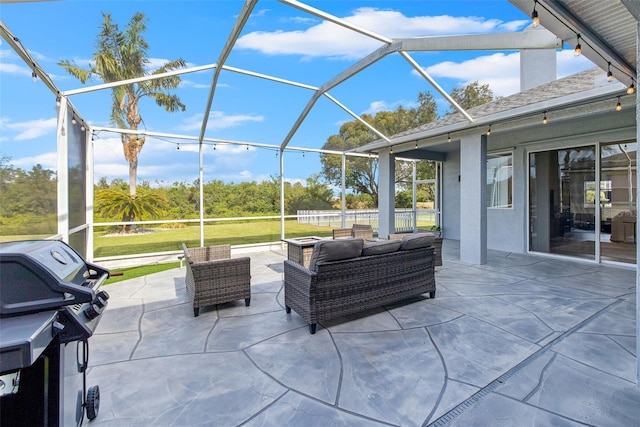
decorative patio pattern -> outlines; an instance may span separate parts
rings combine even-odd
[[[443,252],[444,265],[436,270],[437,298],[418,298],[319,326],[317,334],[309,335],[307,326],[296,313],[284,313],[281,265],[285,252],[251,252],[252,304],[248,308],[240,301],[202,309],[200,316],[194,319],[184,284],[185,271],[177,269],[107,286],[112,299],[92,340],[89,384],[100,384],[102,409],[91,425],[218,426],[320,426],[333,425],[356,426],[390,425],[521,426],[560,425],[631,426],[640,418],[640,390],[635,383],[635,271],[530,256],[490,252],[488,265],[474,266],[458,263],[457,242],[445,241]]]

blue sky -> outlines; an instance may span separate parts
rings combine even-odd
[[[146,37],[153,69],[165,61],[183,58],[190,67],[215,63],[244,3],[239,0],[213,1],[62,1],[1,4],[0,17],[62,91],[84,86],[56,64],[66,58],[85,68],[91,59],[102,12],[109,12],[122,29],[136,11],[148,16]],[[258,3],[225,65],[318,87],[381,45],[379,41],[351,32],[274,0],[263,0]],[[521,31],[530,24],[530,18],[505,0],[479,0],[367,1],[323,0],[304,3],[389,38]],[[312,91],[223,70],[215,93],[206,137],[280,145],[312,95]],[[55,96],[39,81],[33,81],[30,70],[2,39],[0,46],[0,155],[10,156],[14,165],[28,170],[36,163],[55,170],[56,160],[56,117]],[[396,53],[382,60],[328,92],[357,115],[414,106],[419,92],[432,91],[443,113],[448,107],[433,88]],[[495,95],[506,96],[519,91],[519,57],[517,52],[467,51],[410,54],[447,92],[476,80],[491,87]],[[219,144],[206,148],[204,159],[205,180],[258,181],[280,174],[276,150]],[[187,107],[187,112],[168,113],[146,100],[139,107],[148,131],[198,136],[213,73],[208,71],[183,75],[183,83],[176,93]],[[198,176],[198,157],[196,144],[167,138],[149,138],[139,158],[138,179],[166,184],[178,181],[193,182]],[[320,148],[330,135],[337,134],[341,124],[354,118],[322,96],[289,144],[296,147]],[[128,170],[118,135],[101,132],[95,136],[95,179],[102,177],[128,179]],[[106,90],[71,97],[71,102],[90,125],[109,126],[110,92]],[[302,180],[321,169],[317,154],[309,152],[285,153],[285,175],[288,180]],[[558,52],[558,78],[592,67],[584,57],[575,58],[571,49]],[[96,79],[87,85],[102,83]]]

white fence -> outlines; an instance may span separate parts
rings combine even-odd
[[[419,209],[415,211],[411,209],[395,209],[395,230],[398,232],[409,232],[414,230],[414,216],[418,222],[427,222],[431,224],[437,224],[437,211],[428,209]],[[301,210],[297,212],[298,223],[301,223],[338,228],[342,227],[342,212],[334,210]],[[378,232],[378,219],[379,215],[377,209],[369,209],[365,210],[347,210],[345,213],[345,224],[348,229],[353,224],[367,224],[372,226],[374,232]]]

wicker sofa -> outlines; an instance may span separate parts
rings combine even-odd
[[[316,243],[309,268],[288,260],[284,260],[284,283],[286,312],[290,313],[292,309],[308,323],[311,334],[316,332],[317,323],[389,304],[427,293],[434,299],[436,290],[434,271],[435,259],[432,234],[411,234],[400,240],[388,240],[365,243],[363,239],[358,238],[323,241]]]
[[[184,243],[182,243],[186,264],[186,287],[193,304],[194,316],[198,316],[201,307],[229,302],[245,298],[245,305],[249,307],[251,298],[250,281],[250,257],[230,258],[230,245],[221,245],[188,249]]]

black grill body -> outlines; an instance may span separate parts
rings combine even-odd
[[[61,241],[38,240],[0,243],[0,425],[25,426],[43,425],[48,426],[78,426],[83,423],[85,411],[89,419],[95,418],[99,406],[99,390],[96,385],[87,390],[86,378],[89,356],[89,341],[107,306],[108,294],[99,288],[109,276],[109,271],[87,262],[72,248]]]

